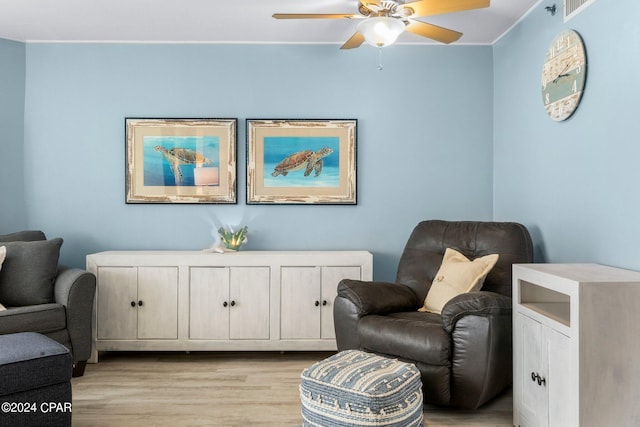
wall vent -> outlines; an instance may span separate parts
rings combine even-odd
[[[585,9],[596,0],[564,0],[564,22],[566,22]]]

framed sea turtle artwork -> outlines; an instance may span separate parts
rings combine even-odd
[[[126,203],[205,203],[236,204],[236,183],[237,119],[177,119],[125,118],[126,140]]]
[[[246,119],[247,143],[247,204],[349,204],[353,205],[357,204],[356,191],[357,187],[356,160],[357,119]]]

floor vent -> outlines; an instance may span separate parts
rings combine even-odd
[[[564,0],[564,22],[566,22],[585,9],[596,0]]]

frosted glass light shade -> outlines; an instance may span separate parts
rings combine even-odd
[[[365,41],[369,44],[378,47],[382,47],[387,46],[395,42],[400,34],[404,31],[405,24],[399,19],[383,16],[376,17],[368,18],[358,23],[358,31],[365,37]]]

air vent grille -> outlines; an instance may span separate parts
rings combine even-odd
[[[583,10],[596,0],[564,0],[564,20],[565,22],[572,18]]]

